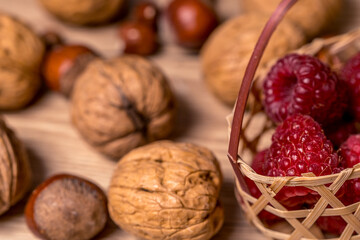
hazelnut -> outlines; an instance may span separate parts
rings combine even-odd
[[[78,25],[91,25],[103,23],[108,21],[115,17],[121,10],[125,4],[125,0],[85,0],[87,1],[79,0],[40,0],[45,9],[60,19],[66,22]]]
[[[91,50],[85,46],[77,45],[61,45],[49,51],[46,56],[44,61],[42,70],[44,78],[46,83],[49,88],[55,91],[59,91],[66,96],[70,96],[77,75],[83,70],[88,62],[95,58],[96,54]]]
[[[0,215],[7,211],[10,207],[19,201],[24,195],[28,191],[31,184],[31,174],[29,162],[28,157],[22,142],[18,139],[13,131],[7,127],[3,119],[0,116],[0,159],[1,157],[0,166],[0,176],[1,180],[0,197]]]
[[[101,189],[91,182],[76,176],[65,174],[59,174],[48,179],[37,187],[32,193],[26,205],[25,214],[27,225],[34,234],[41,238],[51,240],[82,240],[91,239],[103,229],[107,221],[107,202],[106,197]]]
[[[159,68],[145,58],[135,55],[124,55],[124,56],[108,60],[97,59],[91,62],[77,80],[73,90],[71,116],[73,122],[83,137],[94,147],[99,151],[113,158],[119,158],[132,149],[148,142],[167,137],[171,133],[174,126],[175,114],[175,100],[166,78]]]
[[[167,9],[167,16],[171,26],[173,29],[178,43],[182,46],[193,49],[197,49],[200,48],[210,34],[216,27],[218,24],[218,19],[216,14],[214,10],[207,4],[200,0],[173,0],[169,5]]]
[[[40,85],[40,67],[45,49],[43,42],[28,26],[12,17],[0,13],[0,42],[0,109],[5,110],[14,110],[24,107],[29,104],[38,92]]]
[[[148,2],[144,1],[146,2],[141,2],[136,5],[133,10],[132,15],[132,19],[135,21],[143,23],[149,26],[154,30],[156,31],[157,29],[157,22],[159,14],[159,12],[155,4]]]
[[[157,38],[156,33],[151,27],[144,23],[140,22],[132,22],[128,21],[130,22],[125,22],[120,25],[119,32],[120,37],[123,41],[125,46],[124,49],[124,53],[128,53],[142,55],[149,55],[153,53],[157,50]]]
[[[215,157],[208,149],[188,143],[176,143],[168,141],[159,141],[133,150],[122,158],[118,163],[111,180],[108,195],[108,205],[110,216],[115,223],[125,230],[143,239],[193,239],[204,240],[209,239],[218,232],[222,225],[224,218],[223,211],[218,199],[222,181],[222,177],[218,162]]]

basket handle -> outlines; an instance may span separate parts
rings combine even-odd
[[[256,44],[246,69],[235,106],[235,110],[233,116],[232,126],[231,128],[229,145],[228,150],[228,157],[233,169],[242,189],[247,192],[249,192],[243,176],[238,165],[237,164],[238,152],[242,123],[246,105],[246,103],[249,93],[251,84],[260,61],[264,51],[273,33],[280,22],[283,18],[285,14],[298,0],[282,0],[274,12],[269,19],[264,28]]]

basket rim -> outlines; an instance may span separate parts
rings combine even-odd
[[[284,176],[274,177],[262,175],[257,173],[245,162],[239,158],[237,162],[240,166],[241,172],[247,177],[253,181],[264,184],[272,184],[275,180],[282,179],[286,179],[287,183],[286,182],[285,186],[293,186],[314,187],[332,183],[336,179],[337,179],[339,175],[344,174],[350,174],[348,180],[358,178],[360,178],[360,163],[356,164],[351,168],[347,168],[338,173],[334,174],[327,175],[321,176],[304,176],[308,173],[305,173],[301,176]]]

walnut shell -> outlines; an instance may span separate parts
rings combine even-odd
[[[3,119],[0,116],[0,156],[1,160],[0,165],[0,176],[1,180],[0,189],[0,215],[7,211],[10,207],[19,201],[29,189],[31,182],[31,174],[30,167],[27,154],[23,145],[12,130],[7,127]]]
[[[79,131],[86,140],[99,151],[113,158],[119,158],[132,149],[151,141],[167,137],[172,131],[174,124],[175,109],[174,98],[166,79],[162,72],[154,65],[146,59],[139,56],[131,55],[124,56],[110,60],[104,60],[96,59],[89,63],[86,68],[77,79],[73,90],[72,103],[72,109],[71,113],[73,122]]]
[[[108,206],[110,215],[114,222],[126,231],[145,239],[209,239],[218,232],[223,223],[223,210],[218,201],[222,178],[218,162],[214,156],[208,149],[187,143],[176,143],[168,141],[160,141],[136,149],[130,152],[119,161],[112,177],[108,193]]]
[[[245,70],[257,40],[268,18],[258,14],[245,14],[230,20],[226,22],[215,30],[210,36],[201,50],[201,61],[204,78],[206,82],[214,94],[221,100],[229,105],[233,105],[237,96]],[[296,27],[290,22],[284,21],[279,25],[267,47],[260,63],[259,68],[264,67],[271,59],[279,57],[287,53],[287,52],[300,46],[305,42],[305,37],[302,31]]]
[[[286,15],[285,19],[292,21],[296,25],[303,29],[306,35],[310,38],[317,36],[322,31],[334,20],[340,11],[342,7],[342,0],[301,0],[292,7]],[[280,2],[282,0],[241,0],[242,8],[247,12],[259,12],[267,16],[270,16]]]
[[[25,106],[31,101],[38,91],[40,84],[39,68],[44,54],[44,45],[40,38],[29,28],[25,25],[12,17],[2,14],[0,14],[0,43],[0,108],[8,110],[17,109]]]
[[[121,9],[124,5],[124,0],[40,0],[43,6],[51,13],[60,19],[66,22],[79,25],[89,25],[102,23],[112,19],[119,13]]]

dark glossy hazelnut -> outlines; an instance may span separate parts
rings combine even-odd
[[[143,23],[149,26],[154,30],[156,31],[157,29],[157,21],[159,14],[159,12],[155,4],[148,2],[144,1],[146,2],[141,2],[136,5],[133,10],[132,15],[132,19],[135,21]]]
[[[180,45],[189,48],[196,49],[200,48],[210,34],[216,27],[218,24],[218,19],[214,10],[209,5],[204,2],[200,0],[173,0],[169,5],[167,9],[167,17],[175,33],[177,41]]]
[[[119,30],[119,34],[125,45],[124,49],[124,53],[143,55],[149,55],[154,53],[157,49],[157,36],[154,30],[147,25],[139,22],[125,22],[121,24]]]
[[[90,239],[97,235],[104,227],[107,221],[108,216],[107,211],[107,201],[104,192],[97,186],[91,182],[82,178],[76,176],[65,174],[59,174],[48,179],[37,187],[32,193],[27,203],[25,210],[25,214],[26,222],[31,231],[37,236],[43,239],[52,240],[85,240]]]
[[[82,71],[86,64],[96,56],[94,52],[88,48],[84,46],[78,45],[61,45],[50,50],[47,54],[43,63],[42,72],[46,83],[49,88],[55,91],[59,91],[67,96],[71,95],[72,88],[76,78],[77,74]]]

